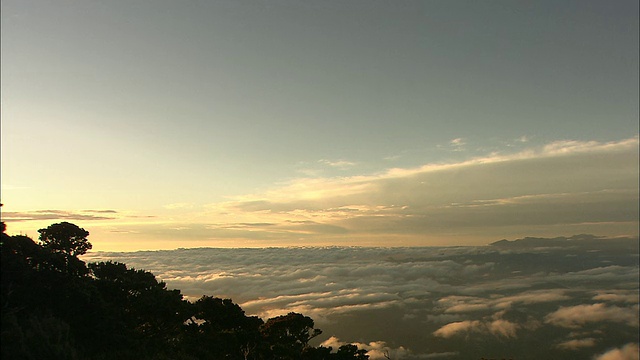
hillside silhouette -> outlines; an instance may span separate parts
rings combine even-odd
[[[1,287],[2,319],[2,359],[242,359],[304,359],[315,360],[334,359],[341,360],[370,358],[365,351],[353,345],[344,345],[337,349],[311,346],[308,341],[321,334],[310,317],[294,312],[265,320],[255,316],[247,316],[240,306],[227,299],[204,296],[194,302],[186,301],[179,290],[170,290],[150,272],[130,268],[124,263],[108,261],[87,264],[78,258],[92,248],[88,238],[89,232],[71,223],[63,222],[41,229],[38,243],[24,235],[8,236],[3,222],[0,246],[2,270]]]

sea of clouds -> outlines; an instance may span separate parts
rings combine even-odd
[[[306,247],[243,249],[206,248],[112,253],[101,252],[89,253],[83,259],[89,262],[110,260],[123,262],[134,268],[151,271],[171,288],[179,288],[187,298],[194,300],[205,294],[232,299],[251,315],[257,315],[265,319],[293,311],[310,316],[324,333],[314,343],[336,348],[345,343],[353,343],[369,351],[370,359],[421,359],[440,358],[453,359],[508,358],[519,359],[564,358],[609,360],[616,359],[638,359],[639,276],[637,239],[625,240],[567,238],[542,246],[533,240],[478,247],[422,247],[400,248],[363,247]]]

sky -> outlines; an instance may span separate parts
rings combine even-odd
[[[323,332],[313,343],[336,349],[348,342],[368,351],[371,360],[385,360],[385,351],[395,360],[440,359],[555,359],[638,360],[638,282],[638,238],[614,239],[583,236],[542,239],[530,238],[487,246],[433,247],[284,247],[259,249],[251,248],[208,248],[129,252],[92,252],[82,258],[87,261],[120,261],[134,268],[150,270],[171,289],[178,288],[187,299],[196,300],[203,295],[231,298],[249,315],[256,315],[265,320],[293,311],[310,316]]]
[[[421,246],[476,245],[528,236],[567,236],[584,233],[614,237],[638,235],[638,97],[638,1],[625,1],[367,1],[67,1],[1,1],[2,218],[9,233],[37,237],[37,229],[66,220],[89,230],[94,249],[113,251],[199,247],[257,247],[299,245]]]

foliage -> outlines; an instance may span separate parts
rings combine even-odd
[[[45,248],[47,248],[57,252],[61,252],[73,256],[77,256],[82,255],[92,248],[92,246],[87,239],[89,232],[82,228],[81,228],[74,224],[67,222],[61,222],[63,223],[54,224],[45,229],[37,230],[40,234],[40,240]]]
[[[342,346],[334,353],[331,348],[310,346],[309,341],[322,333],[309,317],[293,312],[264,321],[256,316],[247,316],[240,306],[227,299],[205,296],[192,303],[185,300],[179,290],[170,290],[150,272],[128,268],[124,263],[106,262],[86,264],[77,257],[92,248],[88,240],[89,232],[71,223],[63,222],[40,230],[40,244],[25,236],[8,236],[3,230],[0,245],[2,268],[1,294],[2,316],[2,359],[129,359],[236,359],[240,360],[283,359],[329,360],[368,359],[366,352],[353,345]]]
[[[321,330],[314,328],[314,321],[310,318],[301,314],[290,312],[290,313],[270,319],[262,326],[261,331],[264,337],[271,345],[269,350],[274,358],[285,359],[295,359],[307,349],[309,340],[321,334]]]

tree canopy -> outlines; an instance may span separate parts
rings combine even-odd
[[[92,248],[91,244],[88,240],[89,232],[82,228],[81,228],[74,224],[67,222],[54,224],[44,229],[37,230],[40,234],[39,240],[46,248],[72,256],[77,256],[82,255]]]
[[[230,299],[223,299],[206,295],[194,302],[186,301],[179,290],[170,290],[150,272],[129,267],[125,264],[116,262],[85,263],[77,257],[92,248],[88,238],[89,232],[71,223],[63,222],[40,230],[39,244],[25,236],[8,236],[3,229],[0,245],[2,270],[1,293],[2,315],[2,359],[96,359],[218,359],[261,360],[272,359],[293,360],[368,359],[366,352],[353,345],[345,345],[334,351],[330,348],[310,346],[309,341],[322,333],[311,318],[294,312],[264,321],[256,316],[247,316],[242,308]]]

